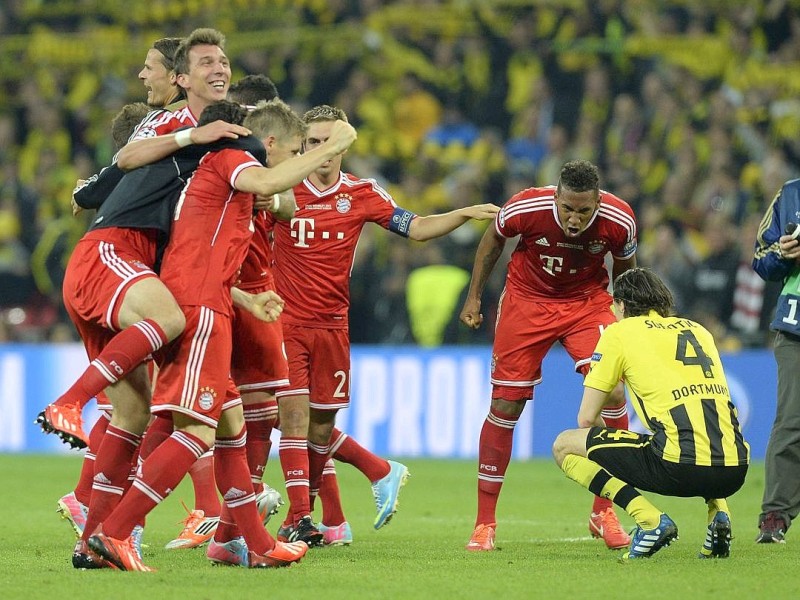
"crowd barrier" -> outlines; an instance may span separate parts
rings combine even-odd
[[[473,458],[477,456],[479,433],[487,411],[490,394],[489,375],[490,349],[485,347],[447,347],[428,349],[404,346],[357,346],[352,349],[351,402],[349,409],[339,412],[337,425],[379,455],[396,457]],[[0,345],[0,452],[9,453],[71,452],[52,435],[44,435],[34,422],[43,407],[67,388],[88,363],[81,345],[11,345]],[[515,433],[514,458],[548,457],[553,440],[561,430],[574,427],[582,389],[580,376],[574,372],[573,364],[567,353],[557,346],[548,356],[543,366],[543,381],[536,389],[534,401],[524,412]],[[751,350],[723,356],[732,398],[738,408],[745,437],[751,445],[754,459],[763,458],[775,410],[776,366],[770,350]],[[83,414],[88,428],[97,417],[93,401]],[[634,418],[632,428],[642,430]]]

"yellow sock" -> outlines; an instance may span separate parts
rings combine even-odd
[[[643,530],[655,529],[659,525],[662,512],[640,494],[631,500],[625,510],[636,522]]]
[[[585,457],[574,455],[568,455],[564,460],[561,467],[567,476],[598,496],[607,498],[625,510],[636,522],[642,529],[653,529],[657,527],[662,513],[634,488],[621,480],[612,476],[599,465]]]
[[[720,511],[726,513],[730,518],[730,511],[726,499],[712,499],[707,501],[708,513],[708,523],[711,523],[716,513]]]

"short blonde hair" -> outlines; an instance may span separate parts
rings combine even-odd
[[[278,98],[267,101],[262,101],[257,104],[255,109],[248,115],[244,122],[244,126],[251,130],[256,136],[262,139],[268,136],[273,136],[277,139],[282,140],[292,136],[304,137],[309,127],[290,106]]]

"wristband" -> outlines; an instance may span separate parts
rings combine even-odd
[[[271,212],[275,213],[279,210],[280,206],[280,198],[279,194],[275,193],[272,198],[273,201],[271,209]]]
[[[181,130],[175,133],[174,138],[179,147],[182,148],[193,144],[191,137],[191,128]]]

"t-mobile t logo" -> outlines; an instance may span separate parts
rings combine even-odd
[[[540,253],[540,257],[544,264],[544,270],[552,275],[556,273],[561,272],[562,269],[563,257],[551,256],[547,256]]]
[[[309,246],[305,240],[314,238],[314,219],[304,218],[293,218],[290,223],[292,237],[298,239],[294,246],[304,248],[308,248]]]
[[[293,218],[290,223],[291,231],[291,236],[296,239],[295,247],[304,248],[309,248],[309,241],[313,239],[318,239],[323,241],[330,240],[343,240],[345,237],[345,231],[327,230],[316,231],[315,220],[310,218]]]

